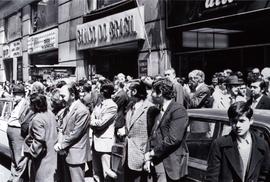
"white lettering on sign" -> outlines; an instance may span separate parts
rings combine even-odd
[[[58,29],[56,28],[51,30],[43,32],[39,34],[34,35],[28,38],[28,52],[29,54],[33,53],[42,52],[58,48]]]
[[[91,48],[126,42],[140,39],[144,39],[144,20],[140,20],[140,13],[143,19],[144,15],[144,7],[142,7],[129,10],[100,19],[77,26],[76,36],[77,42],[77,48],[80,50]]]
[[[209,8],[218,7],[222,5],[228,4],[233,2],[233,0],[206,0],[205,3],[205,8],[208,9]]]

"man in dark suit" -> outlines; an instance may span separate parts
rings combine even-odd
[[[127,93],[123,90],[124,86],[125,86],[124,83],[119,80],[115,80],[114,83],[115,94],[112,97],[113,101],[117,104],[118,107],[117,112],[117,116],[115,124],[115,129],[117,130],[125,125],[125,113],[124,113],[129,100]]]
[[[176,94],[175,99],[175,101],[181,104],[182,106],[184,102],[184,95],[183,86],[177,81],[175,72],[176,71],[172,68],[165,70],[165,77],[167,77],[173,84],[173,88]]]
[[[212,108],[211,103],[209,103],[209,99],[211,95],[211,92],[208,86],[204,83],[205,77],[205,75],[203,71],[199,70],[194,70],[190,72],[188,76],[189,80],[189,87],[187,86],[184,87],[185,101],[187,108]]]
[[[59,129],[58,143],[54,147],[56,151],[61,153],[65,153],[66,156],[65,161],[65,165],[69,168],[70,178],[66,180],[77,181],[84,181],[85,171],[84,173],[85,163],[91,159],[90,153],[89,130],[90,120],[90,116],[89,112],[87,108],[79,99],[79,93],[76,88],[75,84],[69,84],[63,86],[60,90],[61,99],[65,102],[66,106],[63,110],[59,112],[59,119],[58,121],[60,126]]]
[[[189,87],[185,86],[184,88],[185,98],[185,104],[187,108],[212,108],[213,100],[211,96],[211,92],[208,86],[204,83],[205,77],[205,75],[203,71],[199,70],[194,70],[189,73],[188,78],[189,76]],[[195,121],[191,123],[190,124],[190,128],[193,133],[197,133],[197,137],[207,137],[211,136],[212,131],[211,130],[209,123],[205,122]]]
[[[154,180],[166,182],[167,181],[177,181],[186,174],[186,167],[188,166],[183,165],[186,158],[184,158],[186,150],[185,149],[185,134],[188,122],[187,112],[185,108],[174,100],[175,94],[173,90],[173,85],[171,81],[167,79],[162,79],[153,84],[153,91],[152,96],[155,103],[160,105],[162,108],[160,113],[157,117],[151,133],[149,145],[149,151],[145,155],[145,169],[150,172],[150,167],[151,161],[155,166],[155,170],[151,171],[153,175]]]
[[[257,135],[250,130],[250,126],[253,122],[252,116],[253,112],[248,102],[239,101],[231,105],[228,111],[229,120],[232,124],[232,132],[228,135],[223,136],[219,138],[214,141],[209,154],[206,181],[211,182],[223,182],[234,181],[241,182],[248,181],[246,182],[257,181],[269,181],[268,177],[269,175],[270,154],[269,147],[268,143],[261,137]]]
[[[261,79],[257,79],[252,82],[250,86],[251,90],[251,98],[253,99],[252,108],[259,109],[265,109],[269,110],[270,108],[270,97],[267,96],[263,94],[263,90],[264,91],[266,86],[265,82]]]

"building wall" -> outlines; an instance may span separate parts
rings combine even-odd
[[[77,79],[86,78],[87,76],[87,61],[84,57],[83,51],[78,51],[76,47],[76,29],[77,25],[82,24],[85,13],[85,6],[86,0],[58,0],[58,61],[59,65],[67,65],[76,66],[76,75]],[[139,0],[139,6],[143,5],[145,8],[145,18],[145,26],[148,39],[145,40],[142,48],[139,52],[138,60],[147,60],[148,64],[148,74],[151,75],[163,74],[166,68],[170,67],[170,52],[168,51],[165,30],[165,0]],[[28,53],[27,46],[28,38],[32,35],[31,14],[31,8],[30,3],[36,0],[22,0],[18,1],[11,1],[0,8],[0,82],[5,81],[5,72],[2,53],[2,47],[4,43],[8,43],[5,38],[4,25],[4,18],[19,10],[22,12],[22,20],[21,24],[22,28],[22,34],[21,38],[22,48],[23,72],[23,77],[24,81],[31,79],[30,76],[30,67],[31,61]],[[15,58],[14,61],[13,72],[16,72],[17,66]],[[13,79],[16,79],[16,73],[13,75]]]
[[[145,27],[147,35],[149,42],[145,41],[144,45],[139,55],[139,59],[148,59],[148,75],[154,76],[158,74],[164,74],[165,69],[170,68],[170,53],[167,46],[168,44],[165,31],[165,0],[140,0],[140,5],[145,5]],[[149,44],[151,48],[151,54],[149,51]]]
[[[58,16],[58,20],[59,49],[58,47],[59,55],[59,60],[58,60],[60,65],[76,65],[76,75],[77,79],[85,78],[87,77],[85,69],[84,64],[83,54],[77,51],[76,46],[76,26],[83,23],[84,5],[84,0],[59,0]]]

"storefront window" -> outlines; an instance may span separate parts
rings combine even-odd
[[[38,2],[33,4],[32,7],[32,22],[33,32],[52,26],[57,24],[58,16],[58,1],[56,0],[42,0]]]
[[[19,13],[14,14],[11,16],[5,19],[5,23],[6,35],[8,41],[11,41],[15,39],[20,37],[22,33],[21,20],[21,12],[17,12]]]

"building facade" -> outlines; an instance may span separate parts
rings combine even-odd
[[[165,1],[147,0],[24,0],[18,1],[5,1],[0,4],[0,82],[8,80],[53,79],[60,77],[66,77],[73,76],[77,79],[90,78],[95,74],[101,74],[111,79],[118,73],[122,72],[135,78],[145,75],[156,75],[164,72],[164,69],[170,66],[170,56],[167,46],[165,28]]]
[[[269,34],[270,4],[268,0],[241,1],[235,0],[213,0],[193,1],[181,0],[177,1],[173,0],[168,0],[166,8],[167,16],[166,32],[170,41],[170,45],[172,65],[176,68],[178,75],[186,76],[191,69],[201,69],[205,71],[209,83],[211,80],[211,76],[216,72],[229,68],[235,71],[242,71],[245,75],[252,68],[256,67],[260,69],[266,66],[270,66],[270,39]]]

